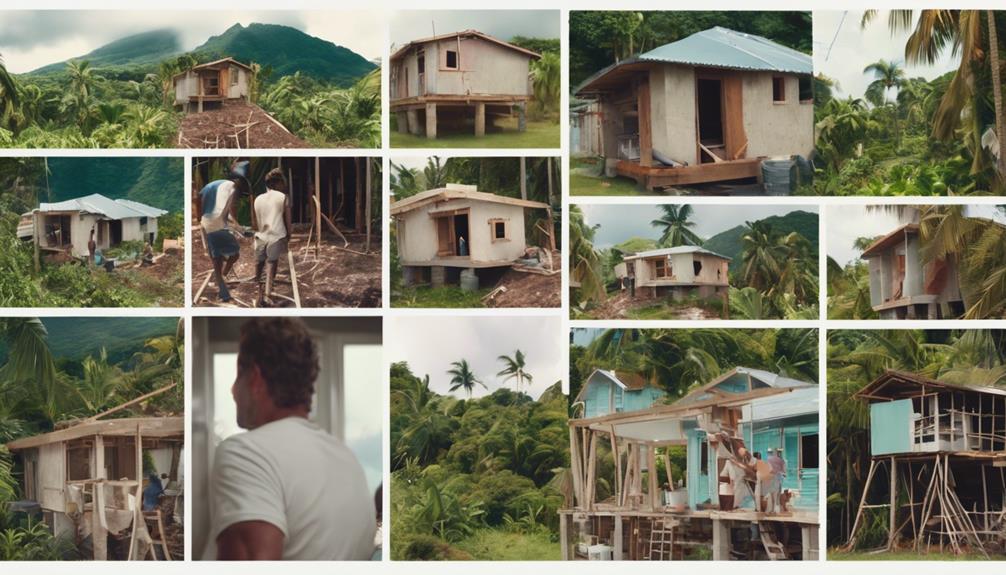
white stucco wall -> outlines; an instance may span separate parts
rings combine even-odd
[[[188,102],[189,98],[193,95],[197,93],[198,80],[194,73],[190,71],[183,76],[175,79],[174,83],[175,97],[175,104],[180,105]]]
[[[446,54],[447,50],[457,50],[457,40],[447,39],[426,45],[427,90],[428,94],[455,95],[472,95],[481,94],[527,96],[531,94],[529,81],[530,57],[514,50],[477,38],[463,38],[460,43],[459,70],[445,70]]]
[[[743,74],[743,105],[744,127],[748,140],[747,157],[761,157],[786,156],[798,154],[808,158],[814,147],[814,123],[812,102],[803,103],[799,102],[799,80],[797,75],[760,72]],[[773,76],[785,77],[785,103],[773,103]]]
[[[401,261],[413,264],[431,261],[437,258],[438,238],[435,218],[430,215],[430,210],[450,210],[469,209],[469,253],[473,262],[510,261],[522,255],[525,248],[524,223],[524,209],[517,206],[464,199],[457,199],[413,210],[399,216],[398,233],[399,256]],[[508,221],[510,240],[492,242],[489,219],[501,218]]]
[[[651,90],[651,120],[653,149],[675,160],[693,165],[696,161],[696,138],[695,69],[687,66],[666,64],[651,69],[649,79]]]

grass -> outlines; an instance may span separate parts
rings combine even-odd
[[[483,137],[479,138],[467,133],[440,133],[436,139],[431,139],[400,133],[393,128],[390,135],[391,148],[508,148],[547,149],[560,147],[560,124],[544,121],[527,121],[525,132],[517,132],[516,127],[516,120],[497,122],[497,126],[504,130],[500,132],[489,132]]]
[[[445,286],[437,288],[428,287],[406,288],[402,290],[400,294],[393,294],[392,299],[392,307],[403,308],[480,308],[485,307],[481,298],[488,293],[490,289],[482,289],[472,292],[463,290],[456,286]]]
[[[697,308],[709,313],[716,318],[720,318],[722,314],[722,302],[718,300],[704,300],[696,298],[689,298],[683,301],[677,302],[670,299],[666,299],[660,302],[627,310],[627,316],[631,319],[649,320],[672,319],[682,319],[681,312],[686,309]]]
[[[979,554],[973,554],[955,555],[951,553],[930,552],[926,553],[919,553],[912,551],[901,551],[874,553],[855,551],[848,552],[829,549],[827,555],[827,561],[966,561],[989,560]]]
[[[592,176],[574,172],[578,168],[587,168],[595,173],[599,173],[601,160],[597,158],[570,158],[570,196],[597,196],[618,195],[623,196],[644,195],[644,191],[639,188],[633,180],[621,177],[609,178],[601,176]]]
[[[553,542],[548,532],[543,530],[532,533],[518,533],[496,529],[486,528],[477,531],[471,536],[456,543],[455,547],[468,553],[476,560],[510,561],[561,560],[561,548],[558,542]]]

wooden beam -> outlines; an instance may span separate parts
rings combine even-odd
[[[172,389],[177,386],[177,381],[148,393],[115,407],[88,418],[87,421],[93,421],[132,406],[150,398],[154,397]]]
[[[650,503],[651,510],[656,510],[660,508],[658,494],[658,489],[656,456],[656,452],[655,448],[651,446],[647,446],[648,484]]]
[[[640,154],[639,165],[646,167],[653,165],[652,145],[651,100],[650,88],[648,79],[640,82],[637,86],[637,98]]]
[[[676,167],[656,167],[648,168],[637,163],[625,160],[619,161],[616,167],[616,172],[620,175],[634,179],[645,178],[653,185],[662,186],[681,185],[758,177],[761,169],[761,158],[750,158],[709,164],[700,164]]]
[[[366,158],[366,174],[365,197],[365,208],[366,232],[365,251],[369,252],[371,245],[371,232],[372,210],[372,181],[371,158]]]
[[[318,242],[319,252],[322,238],[321,233],[321,204],[320,199],[321,179],[321,168],[320,157],[315,157],[315,179],[313,187],[313,195],[316,206],[315,215],[315,223]]]
[[[19,450],[96,435],[115,436],[132,436],[138,425],[148,437],[163,438],[180,438],[184,433],[184,418],[178,416],[155,418],[128,418],[109,420],[89,421],[64,429],[29,437],[23,438],[10,442],[6,445],[9,450]]]
[[[520,191],[522,200],[527,201],[526,174],[526,159],[524,156],[520,156],[519,160],[520,178]]]
[[[289,271],[290,273],[291,281],[295,304],[297,308],[301,308],[301,302],[299,294],[299,288],[295,269],[293,253],[287,249]]]

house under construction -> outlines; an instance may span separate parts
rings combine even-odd
[[[888,371],[855,394],[857,398],[869,403],[871,448],[870,466],[859,506],[846,548],[852,549],[860,545],[868,518],[880,513],[886,537],[880,548],[949,551],[958,554],[969,552],[987,556],[993,547],[1001,548],[1006,530],[1006,390],[938,381],[912,373]]]
[[[710,548],[713,560],[742,559],[817,559],[819,521],[818,386],[757,369],[737,367],[671,404],[663,404],[664,390],[640,394],[652,385],[618,372],[596,371],[587,381],[573,408],[583,415],[569,420],[574,499],[572,508],[560,510],[560,532],[563,560],[661,560],[694,559]],[[783,449],[786,471],[781,490],[782,509],[770,510],[759,491],[751,488],[752,497],[734,499],[732,482],[726,478],[726,467],[739,459],[741,446],[751,454]],[[674,477],[669,450],[684,447],[686,458],[684,477]],[[610,496],[600,499],[605,484],[610,485]],[[651,406],[641,409],[640,399]],[[638,396],[629,401],[630,390]],[[742,480],[753,483],[753,475]]]
[[[166,527],[169,522],[184,525],[181,489],[165,493],[173,500],[171,517],[165,517],[160,508],[145,512],[140,504],[144,487],[144,455],[153,459],[158,470],[170,470],[169,482],[182,485],[179,471],[184,443],[184,416],[102,419],[107,415],[173,387],[172,385],[98,415],[43,434],[18,439],[5,445],[20,461],[23,467],[22,492],[25,498],[11,507],[33,513],[40,510],[44,522],[55,536],[69,535],[80,550],[90,548],[90,558],[97,560],[115,559],[136,560],[183,560],[184,548],[168,541]]]

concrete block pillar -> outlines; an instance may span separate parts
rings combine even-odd
[[[415,136],[422,136],[421,127],[418,118],[418,113],[416,109],[410,109],[406,111],[407,124],[409,133]]]
[[[906,319],[917,319],[916,308],[915,304],[910,304],[906,306]]]
[[[518,132],[526,132],[526,103],[520,103],[515,107],[517,108],[518,122]]]
[[[433,103],[426,103],[426,137],[429,139],[436,139],[437,135],[437,104]]]
[[[409,133],[409,114],[405,111],[396,111],[397,125],[397,129],[399,133],[405,134]]]
[[[404,286],[409,287],[415,285],[418,270],[414,267],[410,266],[402,266],[402,281]]]
[[[939,303],[931,303],[927,305],[927,319],[938,319],[939,315],[938,313],[939,307]]]
[[[474,131],[476,137],[482,137],[485,133],[485,102],[476,102],[475,107]]]
[[[730,559],[730,531],[726,521],[721,519],[712,519],[713,541],[713,561],[725,561]]]
[[[445,280],[446,272],[444,266],[432,266],[430,269],[431,283],[432,287],[441,287],[445,284]]]

